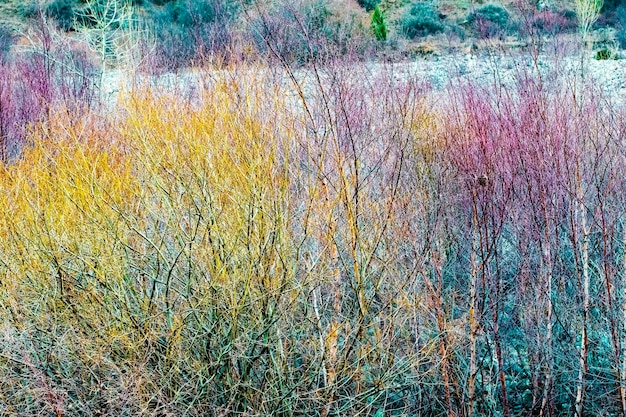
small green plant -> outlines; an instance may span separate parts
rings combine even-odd
[[[375,37],[378,41],[385,41],[387,38],[387,30],[384,18],[383,12],[382,12],[377,5],[374,9],[372,14],[371,25],[372,30]]]
[[[444,28],[443,20],[439,14],[436,5],[430,1],[419,1],[412,4],[408,11],[402,16],[401,23],[402,30],[407,37],[413,39],[426,36],[432,34],[443,32]]]
[[[610,49],[605,47],[597,51],[594,57],[597,60],[614,60],[619,59],[618,54],[614,51]]]

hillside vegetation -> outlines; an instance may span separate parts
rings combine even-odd
[[[381,56],[397,59],[436,52],[444,53],[448,48],[475,45],[477,40],[493,39],[512,44],[523,44],[530,35],[549,37],[576,32],[579,25],[576,12],[576,0],[527,1],[511,0],[489,2],[453,0],[300,0],[296,2],[281,0],[38,0],[6,1],[0,5],[1,32],[19,39],[27,35],[27,28],[42,17],[69,37],[93,43],[94,37],[105,43],[110,35],[87,35],[105,28],[109,31],[133,27],[133,42],[152,58],[148,68],[169,70],[203,61],[203,57],[219,55],[223,59],[253,58],[267,53],[280,54],[291,62],[300,64],[311,59],[311,54],[322,54],[325,48],[339,49],[368,59]],[[607,47],[613,50],[626,47],[626,7],[617,0],[605,0],[593,28],[598,29],[595,39],[599,47]],[[267,51],[267,36],[274,40],[277,51]],[[385,36],[379,35],[384,28]]]

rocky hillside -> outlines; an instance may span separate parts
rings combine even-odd
[[[91,42],[96,38],[112,43],[101,50],[114,57],[113,33],[131,30],[133,38],[142,42],[143,53],[150,51],[151,66],[169,69],[192,64],[209,56],[216,56],[228,60],[244,56],[248,59],[269,53],[288,62],[303,63],[322,54],[333,53],[350,54],[369,58],[379,56],[402,58],[439,52],[450,47],[474,47],[482,39],[511,45],[524,44],[530,35],[544,39],[577,31],[578,23],[572,0],[503,0],[485,1],[463,0],[300,0],[296,2],[281,0],[35,0],[28,1],[5,0],[0,5],[0,51],[5,51],[41,19],[61,34]],[[594,28],[593,38],[597,48],[607,48],[613,58],[620,48],[626,48],[626,7],[618,0],[606,0]]]

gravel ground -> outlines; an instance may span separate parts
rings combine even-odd
[[[527,56],[516,57],[508,55],[493,56],[483,55],[466,54],[446,57],[435,57],[405,64],[408,71],[423,77],[430,82],[434,89],[441,89],[446,87],[450,81],[457,79],[464,80],[472,80],[481,85],[493,84],[496,79],[500,79],[505,85],[513,80],[516,74],[527,72],[536,75],[537,67],[542,75],[548,79],[555,74],[574,76],[582,75],[580,57],[571,56],[563,57],[539,56],[536,63]],[[622,100],[626,99],[626,59],[602,61],[588,58],[584,60],[584,73],[586,77],[600,83],[609,92]]]
[[[512,83],[516,76],[525,73],[536,74],[538,69],[544,79],[549,80],[556,74],[565,74],[570,77],[582,75],[580,56],[557,57],[544,55],[539,56],[535,63],[528,55],[518,56],[507,54],[494,55],[480,54],[456,54],[421,58],[414,61],[391,64],[382,64],[378,63],[366,64],[367,70],[373,73],[392,64],[395,76],[399,79],[405,77],[416,77],[430,84],[435,92],[443,90],[452,82],[472,81],[485,86],[490,86],[498,79],[505,85]],[[591,80],[598,84],[618,102],[626,103],[626,59],[601,61],[588,58],[584,60],[584,73],[587,81]],[[165,74],[149,79],[150,83],[161,91],[177,91],[187,94],[192,94],[207,82],[206,71],[187,70],[176,74]],[[111,103],[115,103],[119,92],[124,85],[131,85],[123,71],[109,71],[103,81],[104,94]],[[297,70],[296,73],[299,78],[305,79],[311,75],[307,70]]]

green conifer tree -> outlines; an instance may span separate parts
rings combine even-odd
[[[378,41],[385,41],[387,38],[387,30],[386,25],[384,21],[384,16],[382,12],[378,6],[376,6],[373,11],[372,14],[371,26],[373,33],[375,37]]]

